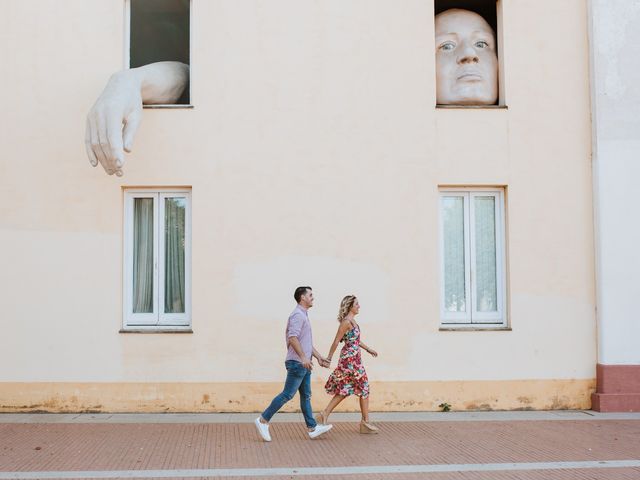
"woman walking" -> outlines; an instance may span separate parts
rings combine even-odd
[[[378,428],[369,422],[369,385],[368,378],[361,359],[361,349],[365,350],[374,357],[378,356],[377,352],[363,343],[360,338],[360,328],[354,317],[359,313],[360,306],[356,297],[348,294],[341,302],[338,317],[340,324],[327,358],[330,361],[340,342],[344,342],[336,369],[332,372],[327,381],[325,387],[326,393],[334,395],[328,405],[316,418],[317,422],[325,425],[329,416],[337,405],[350,395],[358,395],[362,419],[360,425],[360,433],[367,434],[373,434],[378,433]]]

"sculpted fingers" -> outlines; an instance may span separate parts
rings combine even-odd
[[[114,136],[109,132],[114,128],[109,124],[113,122],[111,112],[103,109],[98,114],[96,120],[98,136],[98,143],[99,149],[96,149],[102,153],[98,157],[107,174],[112,175],[116,172],[117,168],[116,161],[116,156],[112,149],[111,142],[114,141]]]
[[[94,167],[98,166],[98,161],[92,147],[91,143],[85,141],[85,146],[87,157],[89,158],[90,164]]]
[[[95,167],[98,165],[98,160],[93,150],[93,147],[91,141],[91,125],[89,120],[87,117],[85,132],[85,145],[87,156],[92,166]]]
[[[91,112],[88,120],[90,127],[90,141],[91,149],[94,155],[97,160],[102,166],[104,168],[105,172],[109,173],[108,171],[107,162],[102,148],[100,144],[100,140],[99,129],[98,125],[97,116],[95,112]]]
[[[123,140],[122,123],[122,116],[111,113],[106,117],[107,139],[108,144],[107,146],[109,158],[114,173],[122,169],[124,162]]]
[[[135,135],[140,124],[142,116],[142,107],[135,109],[125,120],[125,124],[123,133],[124,147],[125,152],[131,152]]]
[[[96,151],[101,164],[103,168],[108,175],[113,175],[115,172],[115,168],[109,154],[109,151],[107,141],[100,139],[95,150]]]

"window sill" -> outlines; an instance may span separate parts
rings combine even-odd
[[[508,105],[446,105],[436,104],[436,109],[478,109],[501,110],[508,110]]]
[[[479,326],[471,326],[467,325],[455,326],[451,326],[440,326],[438,331],[464,331],[468,332],[485,331],[512,331],[512,328],[507,326],[498,326],[500,325],[493,326],[489,325]]]
[[[193,109],[195,105],[191,104],[143,104],[143,109]]]
[[[132,333],[155,334],[175,333],[182,334],[194,334],[193,330],[189,327],[179,327],[143,328],[135,327],[137,328],[132,328],[120,329],[118,333],[127,334]]]

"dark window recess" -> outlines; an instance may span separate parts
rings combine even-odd
[[[130,19],[130,67],[133,68],[161,61],[177,61],[190,65],[189,29],[190,21],[190,0],[131,0]],[[190,103],[188,84],[182,96],[176,103],[181,104],[186,104]]]
[[[477,13],[482,16],[493,29],[497,33],[497,17],[496,0],[435,0],[435,15],[452,8],[466,9]]]

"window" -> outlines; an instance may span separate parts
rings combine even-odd
[[[158,329],[189,330],[191,323],[191,198],[189,190],[181,189],[162,190],[125,190],[124,235],[124,330],[154,330]]]
[[[440,193],[440,244],[441,266],[441,321],[443,325],[506,326],[505,301],[505,264],[504,189],[443,189]]]
[[[134,68],[161,61],[177,61],[190,65],[190,16],[191,4],[190,0],[126,0],[127,31],[128,37],[125,55],[127,59],[126,63],[129,68]],[[188,84],[177,104],[190,104],[190,89]]]
[[[497,13],[499,0],[435,0],[434,5],[435,13],[436,15],[442,12],[453,8],[470,10],[475,12],[482,16],[487,21],[494,31],[497,31],[498,22],[497,21]]]
[[[436,106],[443,108],[496,108],[505,106],[502,17],[502,0],[434,0],[435,28]]]

